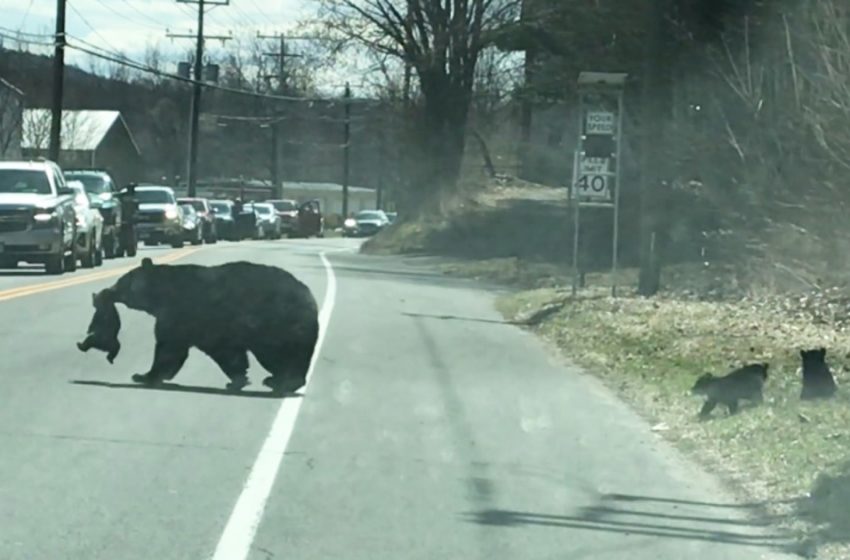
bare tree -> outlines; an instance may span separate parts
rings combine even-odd
[[[494,32],[519,16],[520,0],[342,0],[323,0],[323,8],[333,30],[368,49],[394,57],[410,65],[417,75],[422,98],[419,126],[422,168],[415,200],[409,201],[413,211],[441,201],[442,195],[452,193],[456,187],[464,152],[467,120],[473,99],[477,63]]]
[[[21,139],[23,112],[23,103],[21,98],[17,91],[0,83],[0,159],[20,157],[18,149]]]
[[[40,151],[46,151],[49,146],[51,123],[51,114],[49,110],[43,109],[34,109],[23,112],[23,136],[27,145],[33,149]],[[63,111],[62,118],[62,149],[68,149],[81,144],[90,144],[94,138],[97,130],[95,123],[85,118],[85,114],[77,111]]]

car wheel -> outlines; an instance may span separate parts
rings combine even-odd
[[[51,275],[60,275],[64,273],[65,269],[65,260],[64,255],[60,254],[54,255],[49,256],[45,264],[45,270],[46,274]]]
[[[90,234],[89,236],[89,243],[86,249],[84,254],[80,257],[80,263],[82,268],[93,268],[95,265],[95,251],[94,242]]]
[[[76,252],[76,248],[72,248],[70,254],[63,257],[65,261],[64,265],[65,271],[69,272],[73,272],[77,270],[77,265],[78,257]]]
[[[172,248],[178,249],[183,248],[184,243],[182,239],[183,238],[177,238],[173,239],[171,243]]]
[[[99,267],[103,265],[104,258],[104,254],[103,247],[101,244],[101,247],[95,249],[95,267]]]
[[[218,238],[217,235],[213,235],[207,242],[210,244],[215,244],[218,242]]]
[[[196,234],[194,238],[191,242],[191,245],[195,246],[200,245],[203,243],[203,238],[201,234],[201,230],[198,229]]]

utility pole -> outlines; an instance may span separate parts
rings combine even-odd
[[[383,209],[383,194],[385,178],[385,169],[387,160],[385,130],[385,122],[383,118],[381,120],[381,125],[378,132],[378,141],[379,145],[378,150],[379,159],[378,164],[378,177],[377,188],[376,205],[379,210]]]
[[[271,131],[271,179],[275,198],[282,198],[282,185],[280,180],[280,176],[278,164],[279,145],[278,138],[278,121],[273,121],[269,124]]]
[[[283,195],[279,169],[279,120],[273,118],[269,123],[271,138],[270,171],[271,181],[275,198],[282,198]],[[286,58],[289,56],[298,56],[286,54],[286,39],[283,34],[275,35],[263,35],[258,32],[257,39],[279,39],[279,52],[263,53],[264,56],[278,59],[277,82],[278,80],[277,93],[284,96],[288,90],[286,81]],[[267,110],[267,114],[273,116],[274,111]],[[270,78],[275,76],[268,75],[264,78]]]
[[[350,85],[346,82],[345,91],[345,110],[344,127],[343,164],[342,216],[344,221],[348,216],[348,204],[349,193],[348,195],[350,176],[350,135],[351,113],[351,92]]]
[[[212,7],[228,5],[230,0],[177,0],[178,3],[198,4],[197,31],[195,38],[196,42],[196,48],[194,65],[193,94],[191,108],[189,150],[189,157],[187,175],[188,196],[193,198],[196,194],[198,149],[199,137],[199,122],[202,93],[204,45],[205,40],[204,29],[204,23],[206,8],[208,6]],[[186,38],[186,36],[168,33],[169,38]],[[220,40],[225,41],[231,37],[216,37]]]
[[[66,0],[57,0],[57,9],[53,67],[53,86],[51,125],[49,148],[49,159],[55,162],[59,161],[61,149],[61,130],[64,94],[64,56],[66,41],[65,29],[66,17]]]
[[[287,52],[286,40],[316,40],[320,37],[298,36],[287,36],[282,33],[275,35],[264,35],[257,32],[257,39],[272,40],[277,39],[279,43],[279,52],[272,52],[262,53],[266,56],[277,59],[278,65],[277,76],[278,86],[277,90],[279,95],[287,95],[289,91],[286,62],[287,58],[298,58],[303,56],[298,54],[291,54]],[[280,144],[279,140],[280,128],[280,119],[275,119],[270,123],[272,138],[272,147],[271,170],[272,181],[275,187],[277,198],[283,197],[279,169]],[[266,79],[274,77],[273,75],[266,75]]]

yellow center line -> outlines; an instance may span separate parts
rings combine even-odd
[[[88,283],[119,276],[139,266],[139,261],[132,265],[49,282],[44,282],[0,291],[0,301],[2,301]],[[168,253],[161,257],[152,259],[158,264],[165,264],[173,262],[198,252],[201,248],[187,248]]]

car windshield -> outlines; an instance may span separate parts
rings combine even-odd
[[[94,194],[99,194],[112,192],[112,183],[102,176],[100,175],[81,173],[69,172],[65,174],[66,180],[72,180],[82,182],[86,192]]]
[[[290,201],[277,201],[272,203],[276,211],[281,212],[289,212],[297,210],[297,206],[294,202]]]
[[[0,169],[0,193],[41,194],[51,194],[51,187],[46,172],[41,170]]]
[[[181,208],[187,216],[192,216],[196,214],[196,212],[194,208],[191,204],[182,204]]]
[[[356,220],[384,220],[385,216],[381,212],[371,211],[362,211],[356,215]]]
[[[210,206],[212,210],[215,214],[231,214],[231,207],[228,203],[215,202],[211,202]]]
[[[140,204],[173,204],[175,200],[172,194],[168,191],[157,189],[136,189],[135,195]]]
[[[254,207],[257,213],[261,215],[269,215],[273,212],[270,206],[262,205],[256,205]]]

